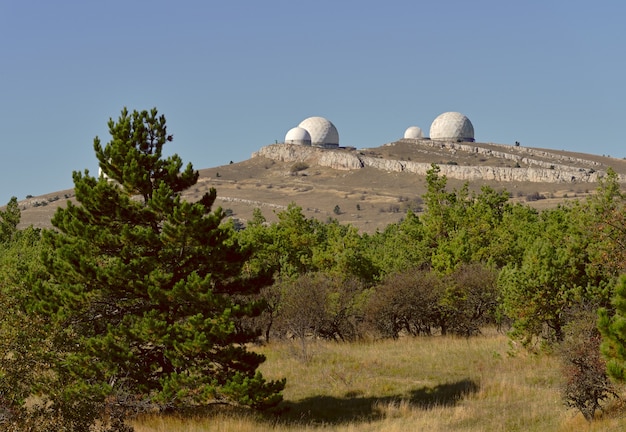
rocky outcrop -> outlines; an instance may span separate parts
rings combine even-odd
[[[286,144],[276,144],[263,147],[257,152],[253,153],[251,157],[257,157],[261,156],[270,159],[283,162],[305,162],[311,165],[318,165],[328,167],[339,170],[350,170],[359,169],[364,167],[363,163],[356,152],[352,151],[329,149],[302,145]]]
[[[596,183],[605,173],[597,162],[542,152],[535,149],[528,151],[516,146],[516,153],[504,151],[495,150],[474,145],[428,141],[426,145],[439,146],[445,145],[450,151],[467,151],[482,154],[486,156],[516,161],[527,166],[522,168],[482,166],[439,165],[441,174],[451,178],[467,181],[484,180],[504,182],[569,183]],[[253,153],[252,157],[261,157],[284,162],[305,162],[310,165],[318,165],[340,170],[353,170],[368,167],[390,172],[408,172],[424,176],[431,167],[431,163],[426,163],[369,157],[360,151],[340,149],[325,149],[301,145],[285,144],[276,144],[263,147],[257,152]],[[525,152],[538,158],[523,156],[517,152]],[[620,175],[619,181],[626,182],[626,177]],[[556,160],[572,164],[555,163]]]
[[[597,168],[602,165],[598,162],[586,159],[569,156],[556,153],[545,150],[517,146],[489,143],[484,147],[465,143],[438,141],[434,141],[426,139],[403,139],[402,141],[418,144],[421,147],[439,149],[446,149],[453,153],[459,151],[481,155],[482,156],[514,161],[521,164],[531,166],[537,166],[550,169],[559,168],[570,169],[574,166],[582,167]]]

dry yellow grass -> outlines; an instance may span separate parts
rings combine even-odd
[[[469,339],[446,337],[418,338],[351,344],[320,342],[310,343],[308,360],[302,360],[297,346],[287,343],[272,344],[258,349],[269,357],[261,372],[268,378],[286,377],[285,401],[280,413],[264,416],[243,410],[217,410],[205,416],[192,418],[158,416],[139,419],[135,423],[137,432],[219,431],[238,432],[269,430],[280,432],[303,431],[376,431],[397,432],[410,430],[431,431],[597,431],[626,430],[626,415],[619,401],[613,401],[595,423],[589,424],[575,411],[564,408],[559,392],[560,379],[558,360],[550,355],[532,355],[525,352],[513,352],[505,335],[491,334]]]

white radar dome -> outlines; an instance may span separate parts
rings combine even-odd
[[[472,124],[466,116],[457,112],[445,112],[436,118],[431,125],[430,130],[430,140],[444,140],[465,141],[474,142],[474,129]]]
[[[408,128],[407,128],[404,134],[404,138],[407,139],[422,139],[423,137],[423,133],[421,128],[416,126],[412,126]]]
[[[339,143],[339,136],[336,127],[328,120],[322,117],[309,117],[301,122],[298,126],[308,131],[311,138],[312,145],[324,147],[338,147]]]
[[[312,142],[310,133],[305,129],[301,127],[294,127],[287,132],[284,142],[287,144],[311,145]]]

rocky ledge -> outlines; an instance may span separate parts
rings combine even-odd
[[[428,141],[419,145],[436,146],[454,152],[460,151],[471,152],[487,156],[514,161],[528,166],[522,167],[468,166],[440,164],[441,174],[449,178],[467,181],[484,180],[502,182],[570,183],[595,183],[607,173],[597,162],[579,158],[566,157],[548,152],[516,147],[506,152],[506,145],[496,151],[477,145]],[[274,144],[263,147],[251,157],[263,157],[273,160],[285,162],[303,162],[309,165],[318,165],[340,170],[354,170],[369,167],[390,172],[404,172],[425,175],[431,167],[431,163],[379,158],[368,156],[361,150],[330,149],[290,144]],[[619,175],[620,182],[626,182],[626,176]]]

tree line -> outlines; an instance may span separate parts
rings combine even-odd
[[[626,279],[621,278],[626,264],[626,197],[611,169],[590,198],[543,211],[510,201],[508,193],[487,187],[471,193],[468,185],[452,190],[436,164],[428,171],[423,213],[407,212],[402,220],[372,234],[361,233],[354,226],[307,218],[295,203],[277,214],[277,221],[269,224],[258,208],[243,228],[214,205],[217,192],[213,188],[196,202],[182,200],[182,193],[198,181],[198,172],[175,155],[164,157],[163,146],[174,140],[156,109],[140,112],[123,110],[118,120],[109,120],[110,141],[104,146],[96,136],[94,150],[104,176],[94,177],[87,171],[73,173],[76,199],[57,211],[52,220],[53,229],[18,228],[21,213],[14,197],[0,214],[0,423],[9,430],[131,430],[126,415],[148,410],[182,410],[227,402],[267,410],[281,403],[285,380],[267,381],[257,370],[265,358],[249,349],[250,344],[285,338],[297,341],[306,360],[310,341],[319,338],[338,341],[446,334],[473,337],[486,325],[496,325],[528,349],[555,349],[565,359],[565,401],[591,419],[603,400],[616,393],[611,380],[626,380]]]

